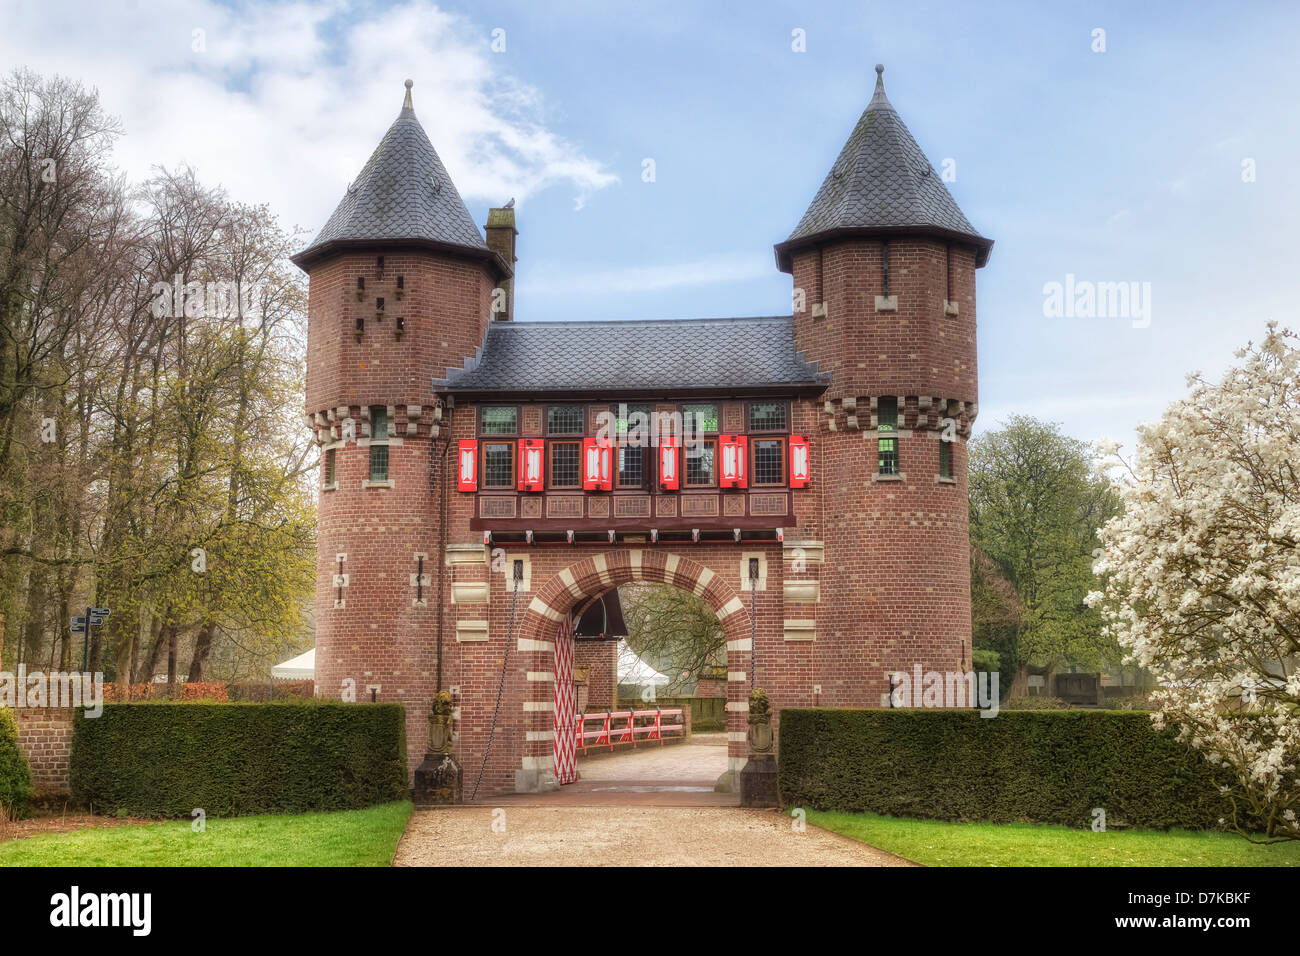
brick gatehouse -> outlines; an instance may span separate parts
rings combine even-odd
[[[306,410],[322,452],[316,616],[316,688],[325,697],[355,686],[357,699],[404,702],[412,769],[425,750],[429,704],[438,688],[454,693],[456,749],[469,788],[483,758],[504,664],[505,682],[482,793],[555,787],[556,700],[568,700],[574,655],[570,621],[596,597],[627,581],[668,582],[699,595],[715,610],[727,633],[729,766],[742,767],[751,666],[775,706],[881,706],[892,671],[969,669],[970,631],[966,441],[977,410],[975,274],[992,246],[971,226],[889,102],[878,68],[874,95],[801,221],[775,249],[776,267],[793,276],[793,315],[646,321],[514,322],[515,211],[493,208],[481,233],[416,117],[409,87],[399,115],[322,230],[295,261],[310,277]],[[582,643],[577,664],[609,666],[613,646]],[[648,422],[663,423],[661,441],[644,434]]]

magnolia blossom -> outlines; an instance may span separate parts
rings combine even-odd
[[[1237,352],[1240,362],[1216,385],[1197,374],[1189,377],[1190,395],[1170,406],[1161,421],[1140,427],[1137,453],[1120,485],[1126,511],[1103,526],[1095,568],[1105,587],[1087,598],[1102,611],[1108,631],[1135,662],[1151,671],[1157,680],[1155,727],[1171,726],[1212,763],[1231,768],[1237,782],[1227,793],[1234,812],[1227,825],[1241,832],[1262,829],[1271,838],[1300,838],[1296,812],[1300,799],[1300,505],[1300,356],[1295,335],[1270,324],[1264,341]]]

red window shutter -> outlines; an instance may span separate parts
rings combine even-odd
[[[610,469],[611,459],[611,450],[608,444],[603,444],[596,438],[583,438],[583,490],[610,490],[612,486],[612,478]]]
[[[596,490],[599,483],[599,466],[596,443],[594,438],[583,438],[582,470],[583,486],[584,490]]]
[[[477,490],[477,440],[460,440],[458,444],[459,463],[458,470],[458,490],[462,492],[473,492]]]
[[[613,449],[611,443],[607,441],[602,443],[598,438],[598,447],[600,454],[600,490],[610,491],[613,487],[613,473],[612,469],[613,455]]]
[[[529,459],[529,486],[527,490],[534,491],[542,491],[544,487],[545,473],[545,466],[544,443],[542,439],[529,439],[530,444],[528,449]]]
[[[676,437],[660,437],[659,442],[659,477],[661,488],[668,490],[678,490],[680,482],[678,446]]]
[[[804,436],[792,435],[789,440],[789,483],[791,488],[804,488],[810,483],[810,451],[808,438]]]
[[[719,435],[719,448],[721,460],[720,475],[720,486],[724,488],[746,488],[748,483],[747,476],[747,436],[739,435]]]
[[[519,468],[517,486],[519,491],[542,491],[544,486],[544,461],[543,452],[544,448],[542,439],[526,438],[518,440],[518,456]]]

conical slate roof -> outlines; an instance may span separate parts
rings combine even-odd
[[[411,99],[411,81],[407,79],[405,100],[401,111],[313,243],[292,258],[301,267],[338,248],[382,242],[410,242],[495,259],[414,112]]]
[[[873,96],[808,209],[788,239],[775,246],[779,268],[789,272],[792,251],[835,236],[923,233],[968,241],[978,249],[977,265],[985,263],[992,241],[980,235],[963,214],[884,93],[883,66],[876,65],[877,79]]]

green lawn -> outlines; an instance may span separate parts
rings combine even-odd
[[[256,816],[206,820],[206,832],[194,833],[190,821],[84,830],[66,834],[37,836],[0,842],[0,866],[388,866],[412,809],[410,802],[397,802],[361,810],[313,814]]]
[[[1253,845],[1241,837],[1225,833],[1192,831],[1108,831],[1103,833],[1047,825],[958,823],[809,810],[806,821],[929,866],[1300,866],[1300,841],[1264,846]]]

